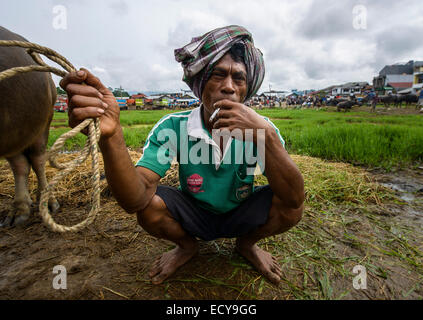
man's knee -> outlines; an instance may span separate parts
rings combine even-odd
[[[302,205],[298,208],[294,209],[289,209],[287,214],[288,218],[288,222],[292,228],[293,227],[296,226],[301,220],[304,209],[304,205]]]
[[[304,205],[302,205],[298,208],[294,208],[280,207],[275,209],[279,226],[282,231],[283,232],[295,226],[301,221],[304,208]]]
[[[147,207],[137,213],[137,220],[140,226],[149,233],[153,235],[157,236],[165,218],[166,218],[167,214],[167,208],[163,200],[158,196],[154,195]]]

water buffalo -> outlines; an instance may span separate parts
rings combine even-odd
[[[417,103],[418,101],[418,96],[414,94],[406,94],[404,95],[399,95],[398,94],[396,103],[397,102],[396,106],[402,107],[402,103],[405,102],[406,107],[412,103]],[[418,108],[417,105],[416,108]]]
[[[402,104],[404,101],[406,106],[407,106],[413,103],[417,103],[418,101],[418,96],[414,94],[410,94],[400,95],[390,94],[392,95],[379,96],[379,101],[383,103],[385,107],[389,107],[392,104],[396,107],[402,108]]]
[[[378,101],[384,104],[385,107],[389,107],[392,104],[397,105],[398,101],[398,99],[396,95],[392,94],[388,95],[383,95],[378,97]]]
[[[343,101],[338,103],[337,106],[337,111],[339,111],[344,110],[345,112],[349,110],[351,110],[352,107],[356,105],[361,105],[355,100],[351,100],[347,101]]]
[[[348,99],[342,98],[334,98],[332,99],[327,102],[327,106],[337,106],[339,103],[349,101]]]
[[[38,199],[42,189],[47,186],[45,171],[46,151],[50,123],[53,116],[53,107],[56,100],[56,89],[50,74],[41,72],[32,72],[18,75],[0,82],[0,157],[5,157],[9,163],[15,179],[15,190],[14,207],[0,226],[7,226],[23,224],[30,217],[32,201],[28,191],[28,177],[32,166],[38,180]],[[33,59],[24,49],[13,47],[0,47],[0,71],[19,66],[34,65]],[[10,40],[27,41],[24,38],[0,26],[0,40]],[[58,211],[59,205],[53,197],[49,201],[49,207],[54,212]]]

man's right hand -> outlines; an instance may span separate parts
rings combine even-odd
[[[120,110],[117,102],[112,92],[105,87],[97,77],[82,67],[79,71],[70,73],[60,81],[60,86],[68,93],[68,104],[69,126],[73,128],[88,118],[100,118],[100,130],[102,139],[110,138],[120,130],[119,114]]]

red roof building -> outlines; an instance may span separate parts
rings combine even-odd
[[[412,82],[390,82],[386,85],[390,86],[398,91],[399,90],[410,88],[414,85],[413,84]]]
[[[146,95],[142,94],[135,94],[137,95],[133,95],[132,94],[131,99],[141,99],[146,97]]]

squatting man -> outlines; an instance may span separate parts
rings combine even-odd
[[[175,51],[175,59],[181,63],[184,71],[183,79],[201,101],[201,105],[195,109],[166,115],[153,127],[146,141],[141,159],[134,165],[127,150],[119,117],[119,107],[114,96],[98,78],[85,69],[69,74],[59,83],[69,96],[69,126],[74,127],[87,118],[99,118],[101,135],[99,145],[103,156],[107,180],[113,194],[120,206],[129,213],[136,213],[139,224],[151,235],[174,242],[177,246],[156,259],[149,274],[153,284],[160,284],[194,256],[199,251],[198,239],[206,241],[221,238],[236,238],[236,250],[249,261],[260,272],[276,285],[280,281],[281,269],[275,257],[256,245],[259,240],[285,232],[297,224],[302,217],[304,197],[304,183],[301,173],[284,148],[284,141],[279,131],[269,119],[261,116],[243,103],[253,96],[261,86],[265,72],[264,63],[261,51],[255,47],[251,34],[241,26],[229,26],[210,31],[202,36],[192,39],[191,43]],[[176,158],[179,163],[179,188],[157,185],[171,165],[169,158]],[[252,146],[256,149],[261,143],[265,154],[252,165],[249,161],[235,161],[236,155]],[[254,174],[249,169],[257,165],[261,166],[270,184],[254,188]],[[225,139],[224,135],[211,134],[217,129],[226,132],[251,130],[253,133],[248,140],[246,134]],[[210,161],[193,163],[187,155],[194,148]],[[170,139],[163,139],[161,132],[165,130],[174,132],[177,140],[172,142],[172,148],[162,148]]]

